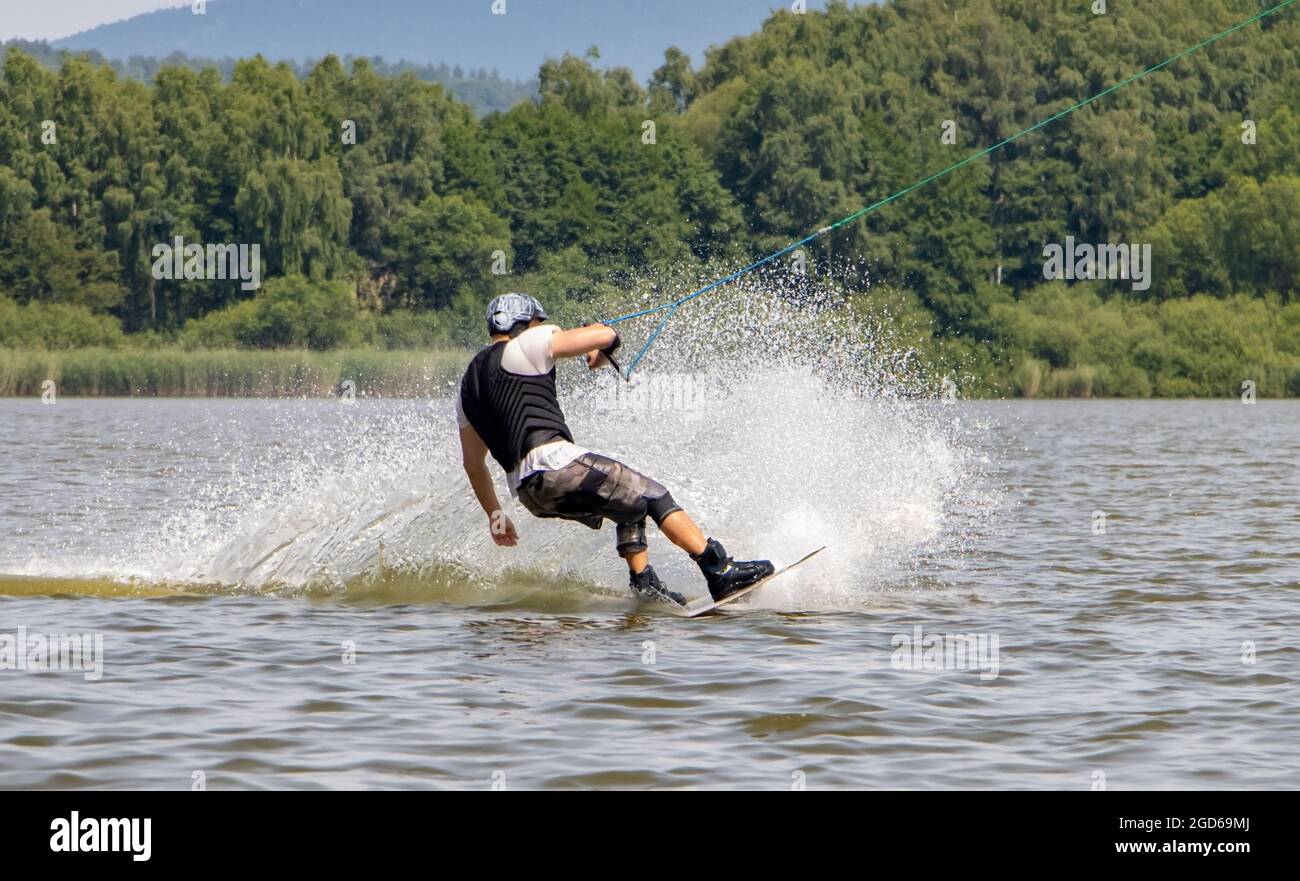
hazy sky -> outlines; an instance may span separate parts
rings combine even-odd
[[[102,24],[127,18],[144,12],[189,4],[180,0],[0,0],[0,40],[19,38],[32,40],[60,38]]]

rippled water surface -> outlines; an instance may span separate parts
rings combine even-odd
[[[897,787],[1300,787],[1300,515],[1300,404],[1289,402],[1056,402],[895,404],[847,402],[825,393],[816,377],[783,376],[752,393],[782,402],[741,425],[718,426],[706,411],[655,416],[624,402],[605,414],[570,400],[580,440],[654,472],[732,551],[788,561],[823,543],[829,550],[726,615],[683,621],[631,600],[609,532],[517,516],[524,544],[512,552],[493,547],[459,468],[446,402],[321,402],[117,400],[0,401],[0,632],[102,635],[103,673],[0,669],[0,787],[189,787],[199,771],[210,789],[354,787]],[[687,594],[703,591],[697,571],[656,536],[651,550],[662,573]],[[974,635],[969,656],[925,650],[927,637]]]

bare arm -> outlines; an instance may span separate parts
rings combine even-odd
[[[614,341],[617,335],[612,328],[599,324],[595,324],[557,332],[551,335],[552,357],[559,358],[586,355],[608,348]]]
[[[499,545],[508,547],[517,545],[517,535],[514,525],[501,509],[492,478],[486,463],[488,449],[472,425],[459,429],[463,466],[475,495],[488,518],[490,531],[494,542]]]

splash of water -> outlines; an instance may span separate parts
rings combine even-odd
[[[678,317],[631,383],[621,383],[610,370],[589,374],[577,363],[561,366],[562,402],[578,443],[636,466],[665,484],[698,523],[739,558],[770,557],[780,566],[825,543],[829,551],[755,595],[759,606],[788,609],[852,607],[908,577],[925,555],[958,553],[969,519],[955,526],[953,509],[991,509],[972,445],[979,427],[962,424],[958,407],[933,399],[935,379],[915,355],[893,337],[888,314],[849,310],[832,286],[790,294],[759,278],[724,290]],[[242,591],[320,592],[396,600],[511,602],[531,594],[544,606],[581,596],[588,605],[627,600],[625,569],[613,552],[613,530],[532,518],[513,501],[506,505],[522,536],[518,549],[497,549],[462,473],[450,390],[444,399],[281,409],[257,415],[259,426],[241,424],[242,411],[231,410],[224,429],[264,440],[227,449],[222,480],[211,480],[147,539],[136,542],[107,567],[113,577]],[[651,557],[664,580],[691,595],[704,592],[695,564],[651,529]]]

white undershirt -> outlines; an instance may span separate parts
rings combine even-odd
[[[534,376],[548,374],[555,365],[551,336],[562,329],[554,325],[542,325],[525,331],[507,343],[501,359],[502,368],[515,375]],[[519,484],[535,472],[560,470],[590,451],[562,439],[541,444],[528,451],[517,467],[507,475],[507,483],[511,495],[516,497]],[[456,403],[458,423],[461,429],[469,425],[458,396]]]

